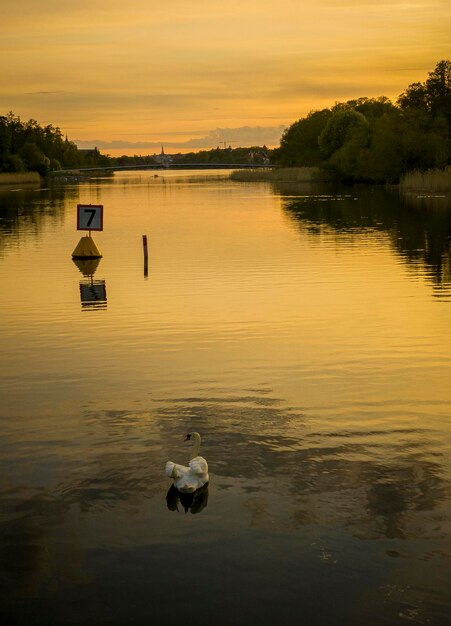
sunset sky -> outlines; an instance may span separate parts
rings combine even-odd
[[[94,147],[108,154],[147,154],[160,151],[162,142],[167,152],[209,149],[225,142],[233,147],[260,144],[277,145],[283,129],[312,110],[360,96],[387,96],[394,99],[412,82],[425,80],[440,59],[450,59],[451,7],[449,0],[318,0],[306,3],[301,0],[164,0],[135,0],[131,4],[118,0],[2,0],[0,115],[11,110],[25,120],[33,117],[41,124],[54,124],[82,147]]]

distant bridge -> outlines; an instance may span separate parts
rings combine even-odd
[[[275,168],[275,165],[251,164],[235,163],[237,164],[221,163],[173,163],[169,164],[152,164],[130,165],[122,165],[102,167],[76,168],[54,170],[52,174],[72,174],[86,172],[111,171],[154,170],[171,170],[194,169],[246,169],[269,168]]]

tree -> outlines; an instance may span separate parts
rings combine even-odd
[[[291,166],[303,166],[308,167],[318,165],[322,160],[322,156],[319,148],[318,139],[327,122],[331,115],[330,109],[322,109],[324,110],[310,112],[305,118],[300,119],[284,131],[281,141],[279,156],[280,161],[282,165]]]
[[[19,154],[21,158],[29,170],[36,171],[44,177],[49,171],[50,160],[38,147],[34,142],[27,141],[23,146]]]
[[[402,171],[404,159],[403,136],[403,115],[395,106],[373,122],[369,145],[361,151],[356,166],[356,175],[358,179],[380,183],[389,182],[397,182]]]
[[[300,119],[284,131],[278,155],[280,164],[290,166],[306,166],[317,165],[338,177],[349,181],[396,182],[403,173],[412,169],[424,169],[445,167],[451,160],[451,61],[439,61],[424,83],[412,83],[399,97],[395,106],[387,97],[371,98],[364,97],[337,103],[330,109],[312,112],[305,118]]]
[[[326,158],[330,157],[347,143],[351,141],[357,146],[363,147],[368,143],[369,135],[369,123],[364,115],[354,110],[340,110],[329,118],[327,123],[320,135],[318,141],[321,152]]]
[[[423,170],[443,167],[447,165],[449,154],[449,127],[445,118],[441,116],[433,117],[420,111],[411,110],[403,112],[400,130],[402,137],[401,141],[403,157],[403,172],[416,169]]]
[[[425,87],[422,83],[416,82],[410,85],[398,98],[397,103],[400,108],[404,110],[411,109],[420,110],[425,112],[427,111],[426,96],[426,91]]]
[[[441,60],[436,66],[433,72],[429,72],[429,77],[425,83],[426,99],[427,106],[432,115],[436,116],[440,115],[445,117],[450,124],[451,122],[451,61]]]
[[[416,82],[411,84],[399,97],[397,102],[401,109],[405,110],[412,109],[429,113],[435,117],[441,115],[445,117],[450,124],[451,120],[451,62],[447,60],[443,60],[438,62],[434,70],[428,74],[429,78],[423,83]]]
[[[101,155],[97,149],[90,155],[83,154],[74,143],[63,139],[60,129],[50,124],[43,128],[34,118],[24,122],[12,112],[0,117],[0,171],[21,171],[25,169],[37,171],[42,175],[46,175],[50,169],[57,169],[61,167],[96,167],[110,165],[112,160],[107,155]]]
[[[432,145],[438,145],[439,151],[438,159],[434,159],[429,153],[426,157],[424,149],[419,145],[417,146],[420,152],[420,161],[424,163],[436,160],[447,165],[451,157],[451,63],[448,59],[438,62],[434,70],[428,74],[428,79],[423,83],[412,83],[399,97],[397,102],[399,106],[406,114],[411,116],[415,114],[429,119],[432,135],[427,141],[430,147],[428,153],[433,149]],[[440,128],[441,135],[447,139],[445,151],[446,155],[443,159],[442,141],[436,137],[437,128]]]
[[[332,109],[332,113],[335,113],[343,111],[356,111],[363,114],[370,122],[382,116],[388,112],[392,111],[395,107],[387,97],[382,96],[377,98],[371,98],[363,97],[349,101],[336,103]]]

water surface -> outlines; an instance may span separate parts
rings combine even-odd
[[[222,172],[167,172],[156,177],[150,172],[120,173],[113,178],[34,189],[0,191],[1,361],[0,575],[4,624],[283,624],[335,625],[447,624],[450,606],[450,509],[451,289],[450,266],[451,214],[448,197],[405,197],[368,188],[333,189],[234,183]],[[171,482],[163,475],[166,459],[187,463],[189,448],[182,442],[189,429],[203,434],[202,452],[210,463],[210,484],[197,503],[166,501]],[[92,235],[104,255],[99,263],[78,267],[70,258],[81,234],[76,231],[76,203],[104,204],[104,232]],[[144,275],[142,234],[149,239],[149,268]]]

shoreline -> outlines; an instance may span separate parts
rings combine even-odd
[[[341,183],[329,177],[317,167],[295,167],[285,168],[281,167],[255,170],[235,170],[230,174],[230,179],[239,182],[270,182],[293,183]],[[438,169],[422,172],[418,171],[408,172],[402,176],[399,183],[390,185],[391,188],[400,190],[404,192],[419,192],[424,193],[447,192],[451,191],[451,169],[447,168],[443,170]],[[383,183],[365,183],[371,185],[383,186]]]
[[[40,184],[41,178],[38,172],[26,172],[8,173],[4,173],[0,172],[0,185],[5,185],[26,184],[33,183]]]
[[[240,182],[280,182],[301,183],[324,182],[330,182],[330,179],[317,167],[278,167],[276,168],[242,169],[232,171],[229,179]]]

